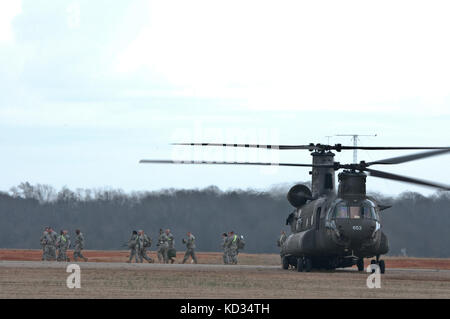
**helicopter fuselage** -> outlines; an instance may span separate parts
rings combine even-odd
[[[358,258],[367,258],[388,253],[388,244],[387,239],[381,229],[378,206],[374,200],[368,197],[352,198],[341,198],[335,197],[323,197],[312,201],[298,208],[289,216],[288,220],[292,233],[283,244],[281,253],[293,259],[306,256],[310,257],[319,268],[332,268],[352,266]]]

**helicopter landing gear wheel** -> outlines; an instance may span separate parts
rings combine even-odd
[[[378,264],[380,268],[380,273],[383,274],[385,273],[385,262],[384,260],[380,260]]]
[[[312,259],[309,257],[304,257],[304,269],[306,272],[310,272],[312,269]]]
[[[363,258],[359,258],[357,261],[356,266],[357,264],[358,271],[360,271],[360,272],[364,270],[364,262]]]
[[[299,272],[303,272],[305,268],[305,265],[303,257],[299,257],[297,260],[297,271]]]
[[[289,267],[289,260],[288,256],[283,256],[282,259],[282,269],[287,270]]]

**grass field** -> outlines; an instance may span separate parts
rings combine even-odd
[[[90,259],[88,263],[80,262],[81,272],[81,289],[70,289],[66,287],[67,272],[65,263],[33,261],[8,261],[16,254],[26,256],[30,259],[40,260],[40,251],[0,250],[0,298],[224,298],[228,299],[249,298],[450,298],[450,259],[386,258],[387,272],[382,276],[381,289],[370,289],[366,287],[367,273],[358,273],[354,269],[325,272],[298,273],[293,270],[282,270],[279,266],[279,256],[274,254],[240,254],[240,265],[222,265],[221,253],[198,253],[200,265],[160,264],[130,264],[124,263],[129,253],[122,251],[111,252],[87,251],[86,254]],[[182,255],[177,257],[178,262],[182,259]]]
[[[81,289],[68,289],[66,285],[67,273],[65,263],[49,262],[40,262],[41,252],[37,250],[0,250],[0,298],[187,298],[224,298],[228,299],[251,298],[450,298],[450,259],[398,258],[390,257],[386,258],[387,272],[382,276],[381,289],[368,289],[366,285],[368,273],[358,273],[353,269],[324,272],[298,273],[293,270],[282,270],[279,266],[279,254],[239,254],[239,265],[222,265],[221,253],[198,253],[199,265],[192,264],[180,265],[183,254],[177,256],[177,264],[127,264],[128,251],[86,251],[85,255],[89,257],[89,263],[80,262],[81,272]],[[156,258],[153,252],[152,257]]]
[[[283,271],[277,268],[261,269],[250,268],[246,269],[217,269],[211,268],[199,269],[194,265],[173,265],[163,269],[152,268],[153,265],[144,265],[138,269],[111,269],[107,268],[93,269],[85,269],[81,263],[81,289],[67,289],[66,284],[67,273],[64,266],[58,269],[42,268],[0,268],[0,298],[200,298],[450,298],[450,272],[415,272],[395,270],[383,275],[380,289],[367,289],[366,282],[368,274],[350,271],[298,273],[294,271]]]

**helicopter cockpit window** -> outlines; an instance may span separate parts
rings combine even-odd
[[[348,218],[348,210],[346,205],[342,204],[338,204],[337,206],[336,204],[334,215],[335,218]]]
[[[370,201],[366,200],[361,203],[362,204],[351,206],[344,202],[340,202],[335,206],[333,215],[331,216],[334,218],[361,219],[369,219],[378,220],[378,216],[375,210],[374,204]]]
[[[349,207],[350,217],[352,219],[360,219],[361,217],[361,212],[362,210],[360,206],[351,206]]]
[[[374,204],[370,201],[367,200],[362,203],[362,210],[363,218],[367,219],[371,219],[378,220],[378,216],[375,210]]]

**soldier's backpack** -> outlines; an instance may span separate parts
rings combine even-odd
[[[168,258],[175,258],[176,256],[176,250],[174,248],[170,248],[169,250],[168,248],[167,256],[168,254]]]
[[[133,249],[135,249],[136,245],[137,236],[133,235],[135,236],[132,236],[128,242],[128,248]]]
[[[150,247],[152,243],[152,240],[147,236],[145,236],[144,239],[144,244],[143,242],[144,247]]]
[[[245,241],[243,236],[241,235],[242,236],[238,237],[238,241],[237,246],[239,250],[241,250],[245,248]]]

